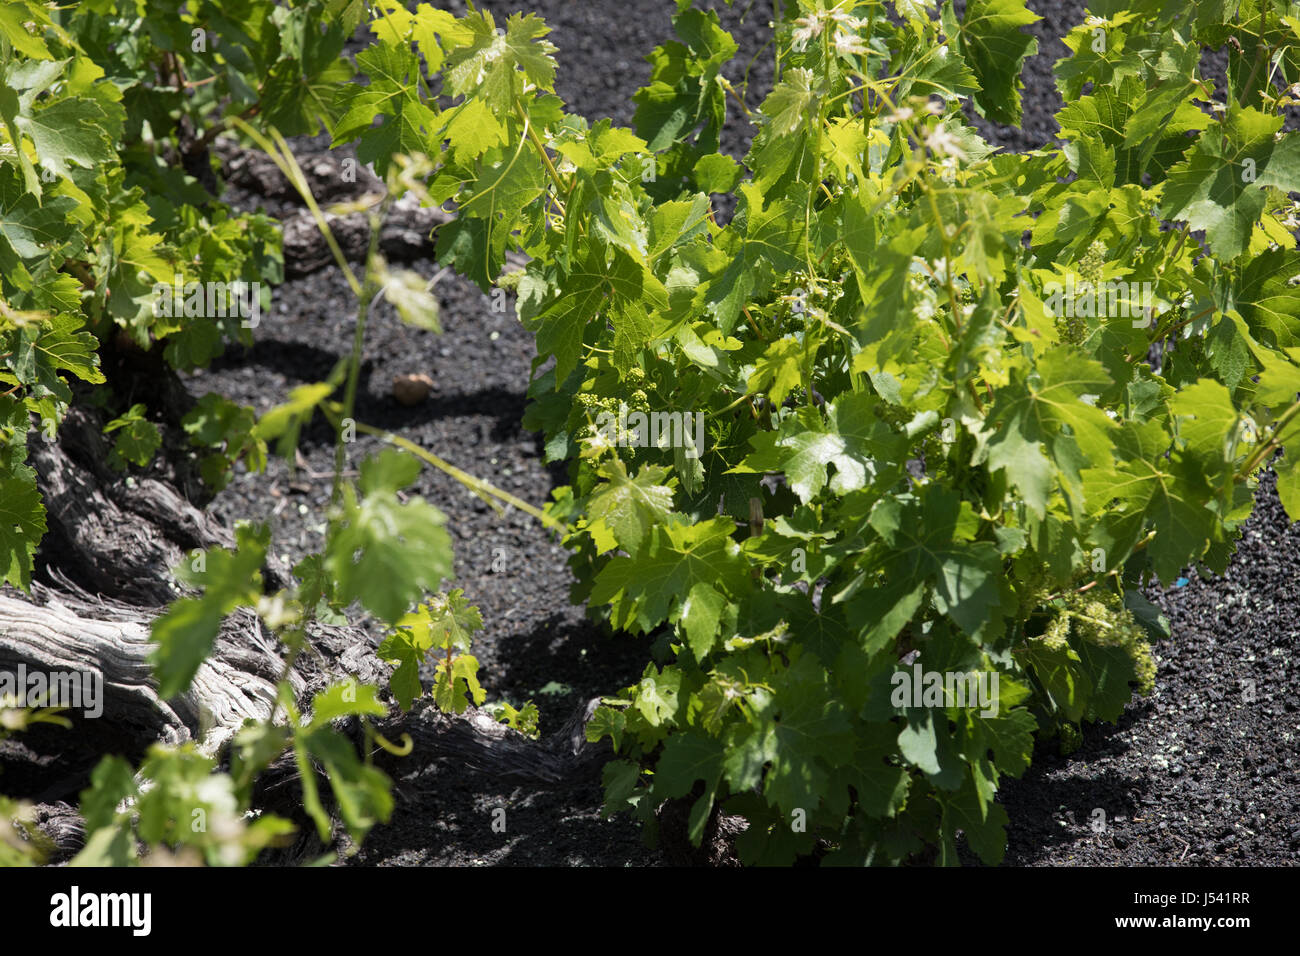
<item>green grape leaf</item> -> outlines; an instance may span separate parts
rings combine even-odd
[[[1033,376],[1017,378],[1013,386],[1001,390],[986,419],[997,424],[996,434],[987,442],[988,465],[994,470],[1005,470],[1010,481],[1018,488],[1027,504],[1041,517],[1045,512],[1047,498],[1059,474],[1072,479],[1075,446],[1097,468],[1111,462],[1111,432],[1118,427],[1095,402],[1096,398],[1113,383],[1101,365],[1066,345],[1043,352]]]
[[[1163,581],[1172,581],[1186,564],[1201,556],[1216,521],[1198,495],[1209,495],[1196,466],[1163,457],[1171,444],[1170,437],[1158,420],[1145,423],[1126,423],[1117,441],[1118,458],[1112,466],[1082,471],[1090,510],[1100,517],[1090,539],[1102,547],[1113,567],[1135,547],[1150,523],[1157,533],[1148,548],[1154,569]]]
[[[795,271],[804,266],[805,233],[802,208],[790,200],[780,200],[765,208],[762,195],[752,182],[740,185],[739,191],[744,198],[742,209],[716,242],[731,258],[731,264],[712,285],[709,300],[714,307],[722,332],[729,335],[745,303],[768,290],[775,276]]]
[[[317,763],[325,773],[334,795],[339,815],[353,840],[359,843],[374,825],[388,821],[394,806],[390,780],[382,771],[359,758],[352,742],[343,735],[326,726],[295,733],[293,740],[299,771],[302,776],[304,807],[316,823],[318,834],[322,841],[327,841],[332,830],[330,816],[319,799],[312,762]]]
[[[36,150],[38,164],[60,177],[70,177],[69,162],[88,170],[114,162],[115,154],[109,132],[113,124],[100,101],[85,97],[67,97],[19,114],[17,121],[18,128],[31,139]]]
[[[1300,191],[1300,138],[1288,133],[1275,140],[1283,118],[1232,105],[1221,123],[1213,124],[1202,133],[1184,161],[1170,169],[1161,205],[1162,218],[1187,221],[1192,230],[1204,230],[1212,253],[1223,261],[1235,260],[1247,250],[1253,228],[1263,215],[1267,199],[1264,187],[1274,187],[1285,192]]]
[[[957,51],[971,68],[979,84],[973,98],[977,110],[991,122],[1019,125],[1021,118],[1020,76],[1025,58],[1037,52],[1037,40],[1020,29],[1041,19],[1026,8],[1025,0],[970,0],[960,23],[956,21],[951,5],[945,5],[943,16],[946,31]]]
[[[489,13],[472,13],[461,22],[472,34],[469,43],[450,52],[444,70],[449,92],[455,96],[479,96],[498,116],[512,112],[516,97],[522,92],[524,80],[543,90],[553,90],[555,64],[552,55],[557,48],[543,37],[550,31],[541,20],[532,14],[515,14],[510,17],[504,30],[497,30]]]
[[[655,798],[678,798],[690,793],[698,780],[704,782],[704,793],[694,802],[688,817],[688,836],[693,845],[700,846],[722,774],[723,744],[715,738],[689,733],[672,735],[667,741],[656,765],[653,780]]]
[[[294,387],[290,392],[289,401],[270,409],[258,421],[253,433],[255,440],[262,442],[278,439],[277,452],[288,460],[297,446],[300,430],[311,418],[317,406],[333,392],[334,387],[326,383],[313,383]]]
[[[635,321],[635,315],[627,310],[644,302],[651,311],[667,308],[667,294],[661,282],[629,253],[617,248],[611,250],[608,266],[594,245],[585,262],[569,270],[558,286],[556,294],[537,305],[525,304],[521,311],[521,318],[527,326],[535,331],[539,353],[556,357],[556,381],[561,383],[576,366],[582,351],[583,336],[589,322],[603,309],[610,308],[618,335],[626,334],[628,322]]]
[[[105,435],[121,430],[110,453],[110,466],[123,470],[128,463],[141,467],[147,466],[162,443],[162,435],[158,426],[144,418],[146,407],[142,404],[135,404],[123,415],[107,423],[104,427]]]
[[[1264,344],[1287,348],[1300,345],[1300,286],[1291,284],[1291,277],[1300,273],[1300,250],[1279,248],[1267,250],[1251,258],[1246,264],[1236,288],[1236,307],[1255,339]]]
[[[634,706],[637,714],[652,727],[659,727],[672,719],[678,710],[682,673],[676,667],[664,667],[661,672],[651,663],[646,666],[641,679],[635,688]]]
[[[764,793],[769,801],[780,808],[787,817],[798,809],[814,811],[829,782],[830,769],[851,758],[854,742],[847,711],[842,701],[831,692],[827,672],[810,656],[805,656],[780,678],[776,688],[782,700],[780,719],[762,721],[770,735],[769,749],[771,764],[764,778]]]
[[[754,450],[733,472],[785,472],[792,490],[807,504],[825,488],[839,495],[863,488],[883,474],[897,474],[897,466],[905,446],[904,440],[872,414],[876,401],[864,394],[844,396],[830,407],[825,422],[815,410],[805,407],[784,421],[776,432],[760,432],[751,439]],[[832,465],[836,471],[828,478],[827,466]]]
[[[1002,862],[1006,849],[1006,825],[1010,822],[1005,809],[997,803],[984,803],[977,792],[973,780],[969,780],[962,790],[954,794],[940,794],[939,798],[943,808],[940,865],[950,866],[959,865],[956,852],[955,837],[958,830],[964,832],[968,844],[985,864],[995,866]]]
[[[893,550],[886,556],[886,577],[915,584],[925,582],[934,586],[936,608],[948,615],[968,634],[975,635],[987,621],[999,601],[996,582],[1000,573],[1000,560],[996,545],[987,541],[972,541],[974,528],[970,506],[948,488],[929,486],[920,502],[904,503],[897,498],[881,498],[872,510],[869,523]]]
[[[830,786],[834,791],[852,787],[856,793],[859,805],[864,812],[873,817],[891,817],[904,807],[911,784],[911,776],[905,767],[898,766],[895,760],[895,750],[889,738],[889,725],[878,724],[866,724],[866,731],[855,740],[852,755],[832,768]]]
[[[35,474],[24,465],[15,475],[0,467],[0,567],[3,571],[0,581],[9,583],[26,591],[30,589],[35,552],[47,529],[45,509],[37,487]]]
[[[399,663],[390,680],[391,689],[403,710],[409,710],[413,701],[424,692],[419,677],[419,668],[432,649],[468,652],[474,632],[481,629],[483,624],[479,609],[466,603],[462,589],[455,589],[445,596],[439,595],[412,613],[404,616],[378,649],[377,654],[382,659]]]
[[[439,663],[432,693],[435,702],[440,709],[447,713],[461,714],[467,710],[471,702],[477,706],[484,702],[486,695],[477,678],[478,661],[469,654],[462,654],[453,658],[450,668],[443,662]]]
[[[795,68],[788,71],[762,104],[762,112],[768,119],[769,129],[777,136],[786,136],[817,119],[821,94],[814,86],[814,74],[809,69]]]
[[[137,792],[132,765],[119,756],[104,756],[91,773],[89,787],[80,793],[80,809],[89,833],[111,826],[117,814],[117,808],[124,800],[134,796]]]
[[[946,712],[941,708],[912,707],[906,710],[907,723],[897,736],[898,751],[904,759],[918,768],[939,788],[951,790],[960,786],[964,769],[952,737]]]
[[[309,731],[328,727],[333,721],[352,716],[386,716],[389,710],[378,698],[376,688],[370,685],[358,684],[353,679],[333,684],[313,696]]]
[[[493,150],[476,162],[472,179],[456,219],[439,229],[437,252],[438,261],[452,266],[475,281],[485,293],[489,292],[505,265],[505,252],[525,207],[542,194],[545,183],[545,170],[535,157],[522,154],[522,141],[519,147],[511,151]]]
[[[1092,680],[1092,688],[1088,703],[1088,713],[1098,719],[1112,722],[1118,719],[1133,696],[1130,683],[1137,680],[1132,658],[1124,647],[1101,646],[1087,642],[1079,642],[1078,652],[1082,666],[1086,668]]]
[[[24,56],[40,60],[52,59],[52,55],[41,35],[44,25],[50,22],[40,6],[26,2],[6,2],[0,5],[0,32],[16,51]],[[32,23],[37,27],[36,36],[29,32],[26,23]]]
[[[694,168],[695,183],[703,193],[729,194],[734,190],[742,175],[742,168],[735,160],[726,155],[714,153],[700,157]]]
[[[362,462],[358,494],[351,484],[345,485],[340,519],[331,523],[326,544],[326,566],[337,582],[340,602],[358,601],[387,623],[394,624],[427,592],[437,590],[443,579],[452,577],[451,543],[442,513],[418,496],[399,504],[396,493],[416,480],[421,466],[416,458],[393,450],[386,450]]]
[[[962,741],[960,745],[969,758],[987,761],[986,754],[992,753],[997,770],[1018,777],[1030,766],[1037,722],[1028,710],[1022,707],[1010,708],[1004,698],[998,700],[998,713],[987,716],[978,711],[968,710],[962,729]],[[1005,682],[1005,675],[1000,675]]]
[[[627,719],[623,711],[607,706],[599,706],[585,728],[585,738],[590,742],[597,742],[606,736],[610,737],[616,751],[620,749],[623,736],[626,731]]]
[[[775,405],[781,405],[790,393],[801,386],[804,372],[804,367],[811,359],[804,346],[792,336],[786,336],[769,343],[763,354],[755,364],[755,369],[746,382],[747,391],[751,393],[766,393]]]
[[[664,520],[673,509],[673,492],[671,486],[665,483],[669,471],[663,466],[644,465],[634,479],[629,475],[623,462],[616,458],[601,465],[597,473],[605,480],[593,493],[588,502],[587,513],[591,523],[590,531],[601,553],[620,547],[635,556],[655,523]]]
[[[672,523],[656,525],[646,545],[636,557],[616,557],[598,573],[589,602],[594,605],[610,604],[615,625],[645,633],[667,620],[676,596],[694,593],[699,600],[708,589],[717,590],[724,596],[742,593],[748,579],[746,562],[731,535],[734,526],[730,519],[719,518],[697,524]],[[705,640],[697,630],[693,646],[704,646]],[[696,585],[703,585],[704,591],[694,591]]]

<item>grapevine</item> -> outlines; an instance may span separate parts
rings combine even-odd
[[[480,706],[528,737],[538,734],[536,706],[487,701],[471,649],[484,622],[463,591],[450,589],[451,541],[440,509],[405,493],[425,464],[451,475],[496,508],[515,507],[551,528],[570,552],[574,602],[647,649],[639,681],[607,693],[585,722],[587,742],[610,741],[604,805],[654,828],[665,804],[686,802],[686,836],[698,846],[724,813],[745,821],[734,848],[746,864],[1003,860],[1008,820],[998,790],[1028,769],[1038,739],[1074,748],[1088,722],[1117,720],[1134,697],[1156,691],[1158,641],[1176,637],[1143,592],[1197,570],[1223,571],[1252,510],[1259,473],[1272,467],[1287,515],[1300,517],[1300,254],[1295,239],[1300,140],[1283,126],[1300,78],[1300,26],[1285,1],[1102,4],[1063,38],[1057,142],[1018,155],[995,151],[968,118],[1012,126],[1022,119],[1020,67],[1037,49],[1025,0],[832,0],[791,0],[773,5],[774,84],[759,104],[724,76],[738,50],[715,11],[674,0],[674,38],[653,49],[631,130],[570,112],[556,90],[557,50],[536,15],[455,14],[426,3],[252,2],[236,39],[207,36],[217,4],[168,2],[148,15],[105,1],[55,9],[24,1],[0,25],[0,212],[0,575],[29,590],[47,523],[30,443],[94,408],[116,469],[146,468],[166,447],[164,411],[119,390],[107,373],[125,354],[191,370],[255,335],[237,316],[201,317],[156,307],[159,293],[186,280],[276,284],[284,275],[275,226],[265,214],[235,214],[201,188],[212,173],[205,151],[222,135],[263,150],[307,204],[356,300],[354,347],[327,380],[303,385],[262,416],[218,396],[204,397],[177,422],[210,489],[293,449],[318,412],[337,438],[326,542],[276,591],[265,586],[270,531],[241,525],[234,548],[206,548],[176,571],[178,598],[153,623],[155,677],[164,698],[187,692],[233,612],[254,614],[286,658],[270,709],[209,752],[191,744],[153,747],[140,765],[109,757],[95,771],[82,808],[90,836],[80,862],[138,863],[140,850],[183,847],[211,864],[248,864],[289,835],[288,821],[253,812],[254,783],[278,760],[292,760],[318,841],[355,844],[392,812],[391,783],[371,757],[410,746],[383,739],[374,722],[425,695],[454,717]],[[402,436],[354,418],[368,314],[383,299],[420,329],[441,327],[430,286],[386,262],[378,247],[383,216],[402,195],[443,211],[436,258],[487,293],[509,295],[536,348],[524,422],[569,477],[542,509]],[[374,170],[386,194],[368,208],[369,247],[359,270],[346,260],[284,137],[323,131]],[[395,668],[386,687],[337,678],[300,700],[288,679],[314,627],[343,620],[350,607],[383,626],[377,657]],[[1,801],[0,858],[28,862],[26,807]],[[359,431],[392,445],[345,475],[347,437]],[[177,820],[197,803],[223,824],[218,835],[189,836]],[[744,157],[719,152],[729,112],[752,127]],[[1234,49],[1220,89],[1200,68],[1203,50]],[[367,48],[348,58],[342,44],[365,22]]]

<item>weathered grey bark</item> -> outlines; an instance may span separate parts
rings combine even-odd
[[[171,483],[152,477],[129,478],[107,466],[110,444],[102,432],[102,420],[91,410],[78,406],[70,410],[54,442],[41,441],[34,432],[30,437],[31,460],[45,504],[49,531],[41,547],[48,564],[89,591],[111,595],[116,601],[153,608],[171,602],[180,592],[172,570],[196,550],[234,547],[234,534],[188,500]],[[283,588],[290,583],[288,572],[276,558],[269,558],[265,573],[272,588]]]
[[[259,152],[241,148],[235,141],[222,137],[213,146],[229,182],[250,193],[297,209],[282,218],[283,252],[286,276],[293,277],[309,274],[334,264],[334,258],[317,224],[294,187],[270,158]],[[345,149],[301,157],[301,167],[306,183],[322,210],[343,254],[349,262],[363,263],[369,247],[370,231],[368,214],[361,210],[338,215],[327,212],[329,206],[346,202],[376,201],[386,192],[384,183]],[[454,220],[454,211],[421,206],[416,196],[407,194],[392,205],[381,227],[379,249],[390,261],[404,261],[435,256],[437,228]],[[521,268],[526,260],[513,253],[507,253],[507,269]]]
[[[380,251],[391,260],[400,261],[433,255],[435,248],[434,229],[452,220],[452,215],[442,209],[421,207],[415,197],[407,195],[393,204],[380,229]],[[335,261],[313,216],[305,210],[286,219],[283,224],[283,246],[286,274],[291,276],[308,274],[331,264]],[[325,217],[344,255],[350,262],[362,262],[368,250],[370,233],[368,213],[352,212],[342,216],[325,213]]]
[[[358,163],[349,149],[342,149],[318,152],[308,157],[299,157],[300,167],[309,188],[319,204],[328,204],[382,192],[385,186],[365,164]],[[221,160],[223,173],[229,183],[256,195],[300,204],[301,200],[295,188],[271,158],[260,151],[243,148],[233,137],[221,136],[212,145],[211,150]]]
[[[390,261],[405,261],[424,257],[433,258],[436,248],[436,229],[454,220],[454,214],[440,208],[422,207],[412,194],[396,200],[380,228],[380,250]],[[334,263],[333,256],[314,218],[309,211],[303,210],[285,219],[283,223],[283,251],[286,273],[290,277],[309,274]],[[363,212],[352,212],[345,215],[324,214],[345,258],[352,262],[362,262],[368,250],[370,232],[368,216]],[[507,269],[522,268],[527,260],[513,252],[507,252]]]
[[[148,627],[155,613],[69,591],[56,593],[37,583],[30,601],[9,589],[0,592],[0,671],[16,671],[21,664],[28,672],[73,672],[102,686],[101,719],[112,722],[123,739],[157,740],[173,744],[195,739],[201,751],[214,755],[246,719],[263,720],[270,716],[275,702],[275,682],[281,668],[279,656],[254,613],[240,609],[224,622],[212,657],[201,665],[190,689],[174,701],[159,698],[148,657],[153,649]],[[306,689],[304,677],[295,673],[289,676],[296,690]]]

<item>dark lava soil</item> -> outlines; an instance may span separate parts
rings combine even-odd
[[[1007,864],[1282,864],[1300,861],[1300,711],[1296,706],[1300,530],[1288,522],[1267,479],[1233,565],[1222,578],[1199,580],[1153,595],[1172,621],[1174,638],[1156,646],[1159,669],[1154,697],[1134,702],[1118,726],[1085,728],[1083,746],[1067,758],[1043,747],[1023,780],[1010,782],[1000,795],[1011,818]],[[478,289],[427,260],[407,265],[437,282],[444,332],[438,336],[402,325],[387,306],[377,307],[368,328],[357,419],[398,431],[461,467],[537,504],[564,476],[542,464],[539,440],[519,427],[533,346],[511,311],[497,313]],[[604,633],[569,604],[565,553],[537,523],[515,511],[500,517],[457,482],[430,468],[413,490],[446,512],[456,548],[456,583],[482,609],[485,626],[476,650],[489,699],[535,700],[542,710],[543,729],[556,726],[582,701],[634,681],[648,656],[645,641]],[[598,783],[565,790],[512,789],[453,765],[403,777],[399,760],[388,767],[398,780],[398,807],[390,824],[375,829],[356,861],[363,864],[462,864],[643,865],[664,863],[627,820],[603,821]],[[542,14],[559,49],[558,89],[572,110],[630,126],[632,93],[649,78],[643,56],[670,35],[671,0],[485,0],[478,5],[499,17],[522,8]],[[196,395],[215,390],[264,412],[297,384],[322,380],[351,345],[355,321],[350,293],[337,269],[329,268],[279,287],[252,349],[236,349],[188,382]],[[292,560],[321,544],[332,459],[331,433],[319,422],[302,436],[303,466],[292,475],[278,460],[262,475],[240,474],[212,506],[226,519],[274,519],[277,547]],[[1081,4],[1032,1],[1041,53],[1027,63],[1026,117],[1020,129],[983,126],[988,138],[1012,150],[1040,146],[1056,133],[1051,63],[1067,51],[1057,38],[1083,17]],[[741,0],[732,8],[716,4],[742,49],[731,78],[739,84],[752,58],[747,100],[760,103],[771,77],[767,0],[748,10]],[[393,376],[426,373],[435,383],[429,400],[413,409],[398,405],[390,395]],[[749,128],[733,114],[723,147],[739,158],[748,146]],[[282,214],[288,205],[233,188],[227,198]],[[352,466],[378,445],[364,437],[351,447]],[[506,833],[492,831],[492,810],[506,807]],[[323,147],[319,140],[297,143],[305,154]]]

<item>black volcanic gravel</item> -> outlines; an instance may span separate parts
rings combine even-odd
[[[1300,716],[1295,700],[1300,531],[1289,523],[1267,478],[1233,564],[1225,575],[1150,594],[1173,622],[1173,639],[1157,645],[1157,689],[1152,698],[1133,702],[1118,726],[1085,727],[1082,747],[1068,757],[1042,746],[1024,780],[1008,782],[1000,795],[1010,815],[1008,865],[1281,864],[1300,861],[1300,794],[1296,786]],[[511,313],[494,313],[487,296],[448,273],[436,284],[445,332],[440,336],[408,328],[380,305],[369,322],[358,419],[397,430],[461,467],[535,503],[543,502],[563,476],[542,464],[539,441],[520,427],[532,344]],[[537,700],[546,730],[564,719],[580,701],[633,681],[647,656],[645,641],[602,633],[569,604],[565,553],[535,522],[514,512],[502,518],[440,471],[426,470],[415,490],[447,513],[456,549],[456,582],[482,610],[486,626],[476,649],[489,699]],[[599,786],[546,791],[511,788],[452,766],[403,777],[398,762],[388,765],[398,778],[398,808],[390,825],[375,829],[358,859],[367,864],[660,864],[627,820],[603,821]],[[670,35],[671,0],[485,0],[478,5],[500,18],[515,10],[535,10],[551,25],[559,59],[558,90],[577,113],[630,125],[633,93],[650,75],[642,56]],[[196,395],[216,390],[265,412],[295,385],[322,379],[350,346],[355,322],[348,288],[332,268],[280,286],[253,349],[235,349],[189,382]],[[213,505],[226,520],[275,517],[277,547],[292,559],[321,544],[332,454],[329,431],[318,422],[302,436],[306,468],[291,476],[279,461],[264,475],[240,474]],[[1051,64],[1067,52],[1057,38],[1084,17],[1082,4],[1032,1],[1040,52],[1026,63],[1025,119],[1020,129],[979,124],[989,139],[1013,151],[1039,147],[1057,134]],[[729,76],[738,84],[750,57],[755,57],[746,101],[760,103],[771,81],[767,2],[716,5],[742,50]],[[392,377],[423,372],[435,381],[430,400],[416,408],[401,408],[390,396]],[[750,125],[731,109],[723,148],[739,158],[748,146]],[[279,215],[293,204],[230,191],[240,206],[258,202]],[[508,810],[507,833],[491,832],[491,810]],[[442,271],[426,260],[408,265],[428,278]],[[353,448],[353,465],[377,443],[363,438]],[[1245,680],[1254,680],[1254,700],[1242,698]],[[323,145],[319,139],[297,143],[307,153]],[[499,553],[507,559],[504,572],[491,570]],[[1100,809],[1105,829],[1092,831]]]

